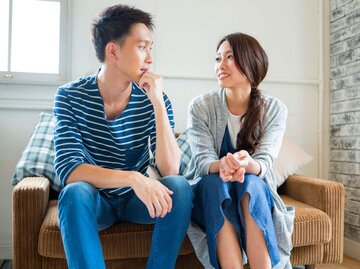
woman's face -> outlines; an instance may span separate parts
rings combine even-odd
[[[235,61],[233,51],[228,41],[224,41],[220,46],[217,52],[215,60],[215,72],[219,86],[222,88],[226,88],[233,89],[241,87],[246,87],[246,88],[250,87],[250,84],[246,77],[243,75],[237,67]]]

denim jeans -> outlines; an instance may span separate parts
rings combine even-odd
[[[173,203],[172,211],[164,216],[166,217],[151,218],[146,207],[132,190],[118,197],[108,197],[98,191],[95,187],[88,183],[84,182],[78,182],[66,185],[59,195],[59,224],[68,265],[70,269],[77,268],[82,269],[86,269],[90,268],[99,269],[105,268],[105,264],[101,246],[98,234],[98,230],[103,230],[119,222],[128,222],[144,224],[151,224],[155,223],[149,257],[147,263],[147,269],[168,269],[175,267],[176,260],[190,221],[192,206],[193,193],[186,179],[181,176],[170,176],[162,178],[161,182],[175,193],[171,196]]]

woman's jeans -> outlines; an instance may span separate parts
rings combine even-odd
[[[166,214],[164,218],[159,217],[155,218],[151,218],[146,207],[132,190],[118,197],[108,197],[98,191],[95,187],[88,183],[84,182],[78,182],[66,185],[59,195],[59,224],[66,256],[69,268],[89,269],[88,268],[100,269],[105,268],[105,264],[101,246],[98,234],[98,230],[103,230],[119,222],[128,222],[144,224],[150,224],[155,223],[152,239],[151,248],[146,269],[169,269],[175,267],[176,260],[190,221],[193,195],[190,187],[186,179],[181,176],[169,176],[161,179],[161,183],[174,192],[171,196],[173,202],[173,206],[171,212]]]

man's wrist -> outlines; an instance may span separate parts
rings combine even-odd
[[[136,171],[130,171],[129,174],[130,174],[129,177],[129,184],[131,188],[135,188],[138,183],[139,185],[140,181],[140,177],[141,179],[140,175],[139,177],[140,173]]]
[[[158,100],[155,102],[153,104],[154,111],[155,113],[159,111],[163,111],[167,110],[165,108],[165,104],[163,100],[161,99],[162,100]]]

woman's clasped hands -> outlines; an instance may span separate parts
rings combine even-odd
[[[251,157],[247,151],[243,150],[240,151],[233,154],[232,153],[228,153],[227,155],[220,159],[219,171],[221,179],[225,182],[230,181],[237,181],[241,183],[244,181],[244,176],[246,172],[246,169],[250,161],[251,161]]]

